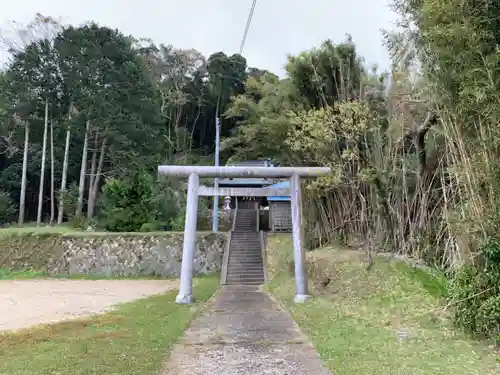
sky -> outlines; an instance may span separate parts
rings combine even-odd
[[[1,5],[0,24],[4,30],[11,28],[11,21],[27,24],[38,13],[58,19],[63,23],[79,24],[89,21],[95,21],[99,24],[118,29],[128,35],[150,38],[156,43],[171,44],[177,48],[194,48],[208,57],[211,53],[222,51],[228,54],[238,53],[252,0],[74,0],[14,0]],[[295,54],[319,45],[327,38],[338,44],[344,40],[347,33],[351,34],[360,54],[368,65],[377,64],[382,70],[389,67],[388,53],[382,42],[381,29],[394,29],[395,16],[388,7],[390,0],[258,0],[243,53],[250,66],[269,70],[283,76],[287,54]],[[2,53],[0,59],[5,61],[6,55]]]

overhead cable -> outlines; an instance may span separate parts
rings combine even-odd
[[[242,54],[245,44],[248,34],[249,30],[252,20],[257,1],[258,0],[253,0],[252,4],[247,21],[242,40],[240,46],[240,55]]]

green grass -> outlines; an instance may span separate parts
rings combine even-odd
[[[124,232],[86,231],[65,225],[57,226],[58,225],[53,226],[43,225],[39,227],[35,225],[28,225],[20,227],[16,226],[0,228],[0,236],[31,235],[55,235],[75,237],[100,237],[127,236],[131,237],[136,236],[157,236],[182,235],[184,232],[174,231],[164,231],[142,232]],[[197,235],[203,235],[201,236],[212,234],[212,231],[197,231]],[[226,232],[219,232],[219,234],[223,234]]]
[[[115,311],[88,319],[72,321],[39,327],[14,333],[0,334],[0,374],[11,375],[85,375],[149,375],[159,373],[173,344],[177,341],[193,318],[217,289],[219,281],[216,276],[195,279],[194,293],[199,302],[190,306],[175,304],[176,291],[165,294],[122,305]]]
[[[23,280],[28,279],[45,278],[50,276],[47,273],[39,271],[31,270],[24,270],[16,271],[5,269],[0,268],[0,280]]]
[[[130,237],[153,236],[164,236],[166,237],[174,235],[177,236],[183,236],[183,232],[173,231],[164,231],[142,232],[108,232],[102,231],[90,232],[80,231],[78,232],[71,232],[61,233],[62,237],[66,236],[71,237],[118,237],[116,236],[125,237]],[[197,236],[203,236],[210,235],[213,233],[209,231],[197,231]],[[224,234],[222,231],[217,234]]]
[[[176,279],[176,277],[146,276],[105,276],[81,274],[65,275],[66,274],[52,275],[46,272],[34,270],[12,270],[0,268],[0,280],[21,280],[38,279],[49,278],[79,280],[151,280],[160,279],[165,280],[172,279]]]
[[[314,291],[315,298],[303,305],[293,304],[294,282],[288,271],[292,244],[288,237],[278,236],[269,240],[271,269],[275,270],[275,276],[267,287],[291,313],[303,331],[308,334],[327,366],[338,375],[397,375],[436,375],[440,374],[481,375],[500,374],[499,357],[486,345],[475,341],[454,329],[443,306],[443,298],[446,288],[445,279],[439,274],[433,275],[400,262],[377,258],[372,268],[366,270],[365,253],[328,248],[308,253],[308,266],[312,278],[310,286]]]
[[[82,232],[82,230],[65,225],[57,226],[49,226],[43,225],[39,227],[35,225],[26,225],[19,227],[20,226],[15,226],[0,228],[0,236],[32,234],[61,234],[77,233]]]

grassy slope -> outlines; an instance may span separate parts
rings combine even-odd
[[[289,272],[292,246],[289,236],[278,236],[269,238],[269,272],[273,278],[268,288],[290,311],[301,328],[309,335],[327,366],[338,375],[388,375],[397,374],[412,375],[423,374],[427,375],[440,374],[481,375],[500,374],[500,361],[491,349],[470,339],[453,329],[442,305],[442,297],[445,286],[442,278],[433,276],[398,262],[378,258],[373,267],[366,271],[365,255],[359,252],[327,248],[308,253],[308,268],[312,279],[310,285],[316,297],[304,306],[291,303],[294,291],[294,281]]]
[[[0,334],[0,375],[49,375],[59,374],[86,375],[97,374],[136,375],[157,374],[161,368],[172,345],[176,342],[195,315],[218,288],[219,279],[215,276],[195,279],[194,291],[199,303],[189,306],[175,304],[175,291],[165,294],[122,305],[115,311],[88,319],[43,326],[15,333]]]

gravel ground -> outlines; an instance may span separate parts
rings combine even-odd
[[[178,281],[164,280],[44,280],[12,280],[0,281],[0,331],[16,330],[44,324],[102,313],[109,310],[118,304],[162,293],[178,287]]]

